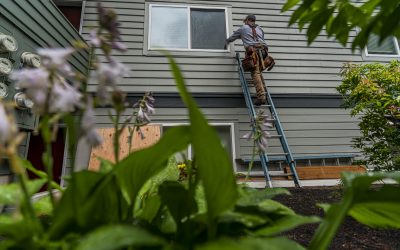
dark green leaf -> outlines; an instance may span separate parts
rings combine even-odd
[[[256,231],[256,235],[270,236],[279,234],[305,224],[316,223],[320,222],[320,218],[313,216],[303,216],[294,214],[292,215],[286,215],[282,216],[278,219],[276,219],[272,220],[270,224],[269,224],[265,227]]]
[[[280,11],[284,12],[289,10],[299,3],[301,1],[299,0],[288,0],[282,8],[282,10]]]
[[[117,225],[112,225],[100,228],[99,228],[87,235],[79,244],[76,249],[79,250],[90,250],[94,249],[99,250],[111,250],[125,248],[133,246],[135,247],[140,246],[157,246],[162,244],[162,241],[158,238],[143,230],[144,229],[136,228],[131,226]]]
[[[198,174],[204,186],[204,190],[207,202],[207,208],[210,226],[215,218],[222,212],[233,206],[237,196],[236,181],[230,159],[227,153],[222,146],[221,142],[215,130],[209,126],[207,121],[188,92],[185,86],[183,77],[178,67],[173,58],[169,56],[168,58],[171,66],[171,69],[175,78],[178,89],[183,100],[188,107],[191,124],[190,128],[191,132],[191,139],[198,169]]]
[[[47,180],[47,176],[48,176],[46,172],[36,169],[31,163],[31,162],[25,159],[21,159],[21,161],[20,161],[25,168],[30,171],[37,176],[45,180]],[[60,185],[57,182],[53,181],[52,180],[51,185],[52,187],[60,191],[62,191],[62,189]]]
[[[331,9],[327,9],[323,11],[322,11],[317,15],[315,17],[311,22],[309,28],[308,26],[307,34],[308,40],[308,44],[311,44],[319,34],[321,31],[323,27],[329,19],[332,14],[334,10],[332,7]]]
[[[203,246],[197,247],[196,250],[256,250],[280,250],[284,249],[297,250],[304,250],[305,248],[295,242],[283,237],[277,237],[275,238],[262,238],[264,239],[256,238],[246,238],[239,240],[235,240],[231,239],[231,240],[226,239],[213,242],[211,242]]]
[[[290,193],[287,189],[281,188],[276,188],[272,189],[265,189],[261,190],[255,189],[242,189],[240,194],[240,198],[238,200],[236,204],[238,206],[248,206],[257,205],[261,202],[267,199],[270,199],[278,195],[290,195]]]
[[[167,206],[178,227],[182,223],[182,219],[191,215],[197,212],[197,206],[196,202],[194,198],[186,188],[181,184],[177,182],[167,181],[160,185],[159,189],[159,193],[161,197],[162,202]]]
[[[230,212],[230,211],[224,213],[218,217],[218,222],[221,223],[229,223],[227,224],[235,223],[239,223],[243,225],[248,228],[252,228],[260,226],[269,222],[271,220],[267,217],[254,214],[243,213],[237,212]]]

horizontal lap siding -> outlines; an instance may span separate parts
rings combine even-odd
[[[1,14],[13,23],[20,32],[24,39],[31,40],[36,46],[34,47],[71,47],[74,40],[83,40],[79,34],[58,9],[50,0],[32,1],[22,1],[2,0],[0,3]],[[73,54],[70,61],[73,66],[82,73],[86,73],[89,55],[87,51],[80,51]]]
[[[357,118],[351,118],[345,110],[339,109],[307,108],[280,108],[278,111],[287,139],[292,151],[295,156],[314,156],[320,154],[340,154],[357,153],[359,152],[351,147],[351,139],[359,135],[358,122]],[[235,158],[238,160],[251,157],[252,147],[252,143],[241,137],[251,130],[248,116],[247,109],[243,108],[203,108],[202,110],[210,123],[234,123],[236,154]],[[155,115],[151,117],[153,124],[161,124],[172,123],[183,124],[188,123],[187,109],[181,108],[166,108],[158,107]],[[112,123],[110,122],[107,109],[102,108],[96,110],[98,127],[112,127]],[[268,153],[278,153],[282,151],[277,140],[277,139],[269,139],[270,145],[268,149]],[[132,112],[132,110],[127,110],[120,119],[125,120]],[[275,135],[276,131],[271,131],[271,135]]]
[[[358,124],[358,120],[349,116],[347,112],[341,109],[334,109],[312,108],[305,109],[301,108],[283,108],[277,110],[289,144],[292,152],[295,156],[301,156],[322,154],[334,154],[355,153],[359,152],[350,146],[352,138],[359,135]],[[237,135],[240,139],[240,146],[242,150],[242,157],[247,158],[251,157],[252,149],[247,140],[241,138],[245,134],[250,131],[248,122],[240,123],[240,135]],[[278,153],[282,152],[279,142],[277,138],[271,139],[268,151],[272,153]],[[270,135],[276,135],[276,131],[272,130]]]
[[[277,64],[271,72],[263,73],[271,93],[302,94],[316,93],[329,94],[337,94],[335,88],[340,82],[340,69],[345,61],[360,62],[362,59],[360,53],[353,54],[349,48],[345,48],[323,35],[318,36],[315,42],[309,47],[305,35],[295,27],[287,27],[291,12],[280,14],[280,10],[285,0],[260,1],[197,1],[176,0],[172,1],[150,1],[154,3],[196,4],[211,6],[230,6],[232,11],[232,31],[240,27],[244,16],[251,13],[257,15],[257,23],[264,28],[271,53]],[[102,0],[103,6],[116,9],[121,26],[122,38],[128,48],[127,54],[116,53],[116,57],[130,68],[129,76],[119,82],[120,89],[126,92],[177,92],[173,78],[166,58],[154,52],[144,55],[143,47],[146,39],[145,28],[145,1]],[[348,111],[337,108],[333,109],[280,108],[278,111],[292,151],[297,156],[328,154],[352,153],[358,152],[351,147],[351,139],[359,134],[357,125],[358,121],[349,116]],[[205,93],[242,93],[238,77],[236,61],[232,54],[228,56],[221,56],[221,53],[205,53],[194,56],[182,51],[175,58],[181,69],[190,91]],[[235,123],[236,159],[249,158],[251,153],[251,144],[241,137],[250,130],[248,114],[246,108],[205,108],[203,110],[210,122],[219,123],[228,122]],[[185,109],[175,109],[158,107],[156,115],[152,119],[154,123],[187,123],[187,113]],[[83,26],[83,34],[86,39],[91,29],[97,26],[96,1],[87,1]],[[111,125],[105,109],[97,109],[98,127],[110,127]],[[281,152],[277,139],[270,139],[269,152]],[[239,40],[235,44],[235,49],[243,55],[243,46]],[[97,82],[92,80],[88,89],[95,91]],[[106,58],[96,49],[100,61],[106,62]],[[355,37],[353,32],[349,37]]]
[[[272,93],[321,93],[332,94],[336,93],[335,87],[340,83],[339,71],[344,61],[358,62],[362,60],[359,52],[352,54],[351,50],[342,46],[323,35],[318,36],[315,42],[309,48],[304,32],[300,32],[296,27],[286,27],[291,13],[279,13],[284,1],[234,1],[150,1],[154,3],[169,3],[232,7],[232,24],[234,30],[241,26],[244,15],[252,13],[257,15],[257,23],[264,28],[270,48],[270,53],[276,60],[276,66],[272,71],[263,74]],[[119,84],[123,90],[129,92],[159,91],[168,92],[176,92],[175,85],[165,58],[155,55],[143,55],[143,49],[145,36],[145,1],[116,1],[101,1],[105,7],[114,8],[119,15],[121,26],[122,37],[129,49],[126,54],[117,53],[117,57],[131,69],[130,75]],[[180,64],[187,83],[191,91],[198,92],[241,93],[235,58],[214,53],[207,53],[197,57],[184,52],[176,60]],[[87,38],[90,29],[97,26],[96,1],[88,1],[86,5],[83,27],[83,34]],[[243,54],[243,48],[239,40],[235,44],[235,49]],[[105,61],[100,52],[96,51],[101,61]],[[92,80],[91,85],[97,84]]]

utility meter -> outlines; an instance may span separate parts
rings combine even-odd
[[[0,58],[0,75],[9,75],[12,71],[12,66],[13,66],[12,62],[8,59],[4,58]]]
[[[14,99],[15,105],[16,103],[17,108],[22,109],[28,109],[32,108],[34,104],[31,100],[26,97],[25,93],[21,92],[15,94]]]
[[[8,96],[8,89],[7,85],[3,82],[0,82],[0,99],[3,99]]]
[[[21,56],[21,62],[31,67],[37,68],[40,67],[41,63],[41,60],[39,55],[28,52],[23,52]]]
[[[18,44],[14,37],[0,33],[0,52],[15,52],[18,48]]]

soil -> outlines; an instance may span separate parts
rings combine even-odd
[[[347,217],[337,233],[331,244],[330,249],[348,249],[355,250],[359,249],[378,250],[389,250],[400,249],[400,230],[384,230],[371,228],[359,223],[350,217]],[[331,187],[313,188],[291,189],[288,190],[293,194],[291,195],[280,195],[274,199],[293,209],[296,213],[304,215],[316,215],[322,217],[323,215],[323,210],[315,205],[318,203],[335,203],[341,199],[342,192],[341,188]],[[307,246],[318,226],[317,224],[307,224],[299,227],[284,234],[291,239],[296,241],[302,245]]]

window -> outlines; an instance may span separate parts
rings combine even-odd
[[[379,43],[379,36],[375,35],[371,35],[369,39],[367,45],[367,55],[392,56],[400,56],[399,41],[399,40],[394,37],[389,37],[382,41],[382,43]]]
[[[226,8],[218,7],[179,6],[156,5],[149,5],[149,25],[148,50],[155,49],[186,50],[226,51],[224,48],[225,40],[227,36],[227,12]]]
[[[55,3],[59,9],[70,22],[75,29],[79,32],[80,32],[82,20],[82,16],[83,2],[78,0],[72,0],[68,1],[62,0],[54,0]]]
[[[223,123],[225,124],[211,124],[215,129],[217,133],[221,140],[221,143],[224,148],[232,159],[232,163],[234,163],[235,150],[234,146],[233,129],[233,124],[229,124]],[[189,147],[181,152],[176,154],[175,157],[177,161],[177,162],[181,162],[186,159],[192,160],[193,156],[193,152],[192,147],[190,144]],[[177,125],[178,124],[163,124],[162,128],[162,132],[164,133],[170,128]]]

